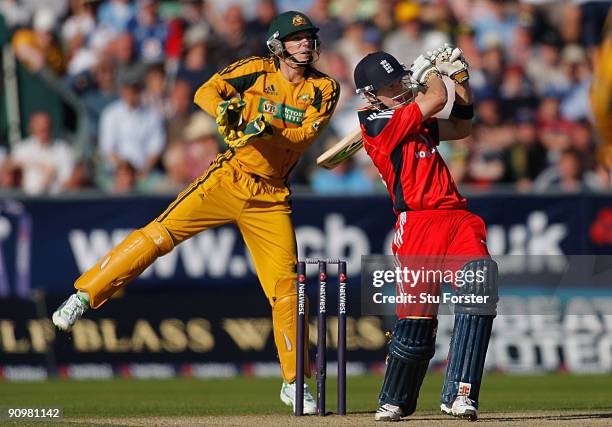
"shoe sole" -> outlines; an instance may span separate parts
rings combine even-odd
[[[441,413],[445,415],[452,416],[453,416],[452,411],[452,409],[443,404],[441,404],[440,409]]]
[[[61,317],[60,317],[58,312],[55,312],[52,316],[52,321],[55,326],[60,330],[64,331],[68,331],[70,327],[65,321],[64,323]]]
[[[475,410],[470,409],[466,410],[463,414],[453,413],[452,409],[443,404],[442,404],[440,408],[440,410],[442,414],[462,419],[465,419],[469,421],[477,421],[478,417],[478,412]]]
[[[400,421],[400,418],[398,417],[389,416],[377,417],[375,415],[375,421],[390,422],[396,422]]]
[[[478,417],[477,411],[473,410],[467,410],[462,414],[456,414],[455,416],[458,418],[465,419],[469,421],[477,421]]]

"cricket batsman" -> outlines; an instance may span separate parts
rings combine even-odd
[[[319,57],[318,29],[304,13],[290,11],[277,16],[269,27],[267,45],[271,54],[267,57],[251,57],[240,60],[221,70],[199,88],[195,95],[195,103],[214,117],[229,149],[214,160],[208,170],[183,191],[158,218],[132,233],[75,282],[76,293],[70,296],[53,315],[53,323],[62,330],[68,330],[89,308],[98,309],[115,293],[145,270],[150,264],[185,240],[206,229],[230,223],[237,225],[252,256],[260,283],[271,307],[275,342],[278,352],[283,380],[280,397],[286,405],[295,406],[297,293],[295,285],[296,241],[292,222],[288,176],[302,154],[313,142],[328,123],[339,97],[339,83],[312,67]],[[316,404],[306,385],[304,392],[304,413],[316,414]]]
[[[392,249],[397,258],[412,256],[459,257],[466,261],[457,266],[462,272],[474,272],[464,276],[484,279],[467,281],[459,288],[455,282],[455,292],[465,295],[487,296],[487,304],[459,303],[455,305],[455,320],[441,400],[441,410],[448,415],[475,420],[478,414],[478,399],[484,363],[497,303],[497,264],[490,258],[486,245],[486,229],[482,218],[466,210],[466,199],[461,196],[453,179],[437,148],[441,140],[456,140],[470,135],[473,115],[472,95],[468,82],[469,78],[468,65],[461,50],[446,45],[417,58],[408,71],[390,54],[383,52],[370,53],[358,63],[354,75],[357,92],[366,99],[369,105],[358,113],[365,149],[378,169],[391,197],[397,217],[396,231]],[[438,312],[424,311],[421,305],[397,307],[398,317],[391,339],[385,376],[379,398],[380,406],[375,415],[376,421],[396,421],[415,412],[419,391],[430,361],[434,354]],[[447,101],[447,91],[441,75],[449,76],[455,83],[455,101],[449,119],[437,119],[433,116],[442,110]]]

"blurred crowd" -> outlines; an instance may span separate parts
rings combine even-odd
[[[33,73],[48,69],[78,96],[87,111],[93,156],[79,157],[73,143],[57,137],[48,111],[36,111],[28,117],[28,136],[11,146],[0,140],[0,188],[20,188],[29,194],[59,193],[92,188],[115,194],[142,192],[176,193],[203,172],[217,153],[225,149],[213,120],[193,104],[194,91],[216,71],[238,59],[253,55],[268,55],[265,43],[267,27],[277,13],[292,9],[306,12],[321,29],[322,52],[316,67],[341,82],[342,95],[330,126],[303,158],[292,176],[292,183],[308,186],[318,193],[368,193],[382,190],[376,170],[362,152],[332,171],[315,168],[314,160],[323,150],[358,126],[356,110],[365,104],[354,92],[352,73],[357,62],[370,51],[387,50],[408,65],[418,55],[448,42],[462,47],[471,67],[471,84],[476,97],[473,134],[465,140],[441,143],[440,150],[458,183],[485,190],[502,184],[520,191],[575,191],[611,189],[610,172],[599,166],[596,153],[599,142],[593,130],[588,99],[595,51],[612,1],[372,0],[194,0],[168,1],[146,0],[0,0],[0,10],[10,34],[12,49],[19,61]]]

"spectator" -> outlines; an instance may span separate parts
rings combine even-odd
[[[103,111],[108,105],[117,100],[118,97],[115,85],[114,69],[111,63],[106,59],[101,59],[99,63],[94,66],[92,73],[92,80],[82,92],[81,99],[84,104],[88,114],[90,127],[90,138],[93,142],[97,137],[99,130],[99,123]]]
[[[127,29],[134,37],[136,48],[136,54],[140,61],[147,63],[162,63],[165,59],[165,46],[168,35],[168,27],[166,22],[161,19],[158,13],[158,0],[138,0],[138,9],[136,15],[130,19],[127,25]]]
[[[109,56],[115,70],[115,76],[116,80],[120,80],[125,72],[139,68],[142,73],[144,74],[146,67],[137,61],[135,53],[134,40],[132,36],[129,32],[124,32],[119,34],[110,40],[107,49]]]
[[[568,192],[577,192],[582,190],[597,189],[599,185],[597,181],[597,177],[592,173],[585,173],[579,154],[574,148],[568,148],[562,152],[557,163],[542,172],[536,179],[534,183],[534,190],[539,191],[554,190]]]
[[[130,162],[142,178],[146,178],[156,165],[165,145],[165,134],[163,126],[163,118],[153,109],[142,105],[140,100],[142,80],[142,75],[136,70],[131,70],[124,74],[120,83],[120,99],[110,104],[102,113],[100,125],[100,151],[105,162],[105,169],[110,170],[117,168],[121,159]]]
[[[559,35],[553,30],[549,30],[544,34],[540,44],[532,49],[526,68],[527,75],[534,84],[537,94],[541,96],[547,91],[559,91],[565,89],[568,84],[568,79],[559,66],[561,41]]]
[[[164,176],[160,181],[156,183],[154,190],[159,193],[164,193],[175,194],[186,186],[190,182],[188,170],[185,166],[188,160],[187,145],[181,141],[170,146],[164,153],[162,159],[162,163],[166,172]]]
[[[64,191],[71,192],[75,192],[87,189],[93,188],[94,186],[92,174],[92,167],[89,163],[84,161],[79,161],[75,166],[70,176],[64,185]]]
[[[12,40],[12,45],[16,56],[21,61],[32,71],[38,72],[43,68],[47,68],[59,75],[64,71],[64,60],[60,49],[54,38],[53,31],[56,25],[57,20],[53,12],[48,9],[38,9],[34,16],[32,29],[22,28],[15,33]]]
[[[210,26],[207,21],[205,6],[207,6],[204,0],[185,0],[181,2],[181,7],[178,16],[169,19],[168,24],[168,36],[166,46],[166,62],[168,74],[173,77],[176,73],[181,57],[185,50],[185,38],[188,31],[203,31],[207,36],[210,32]]]
[[[29,127],[30,136],[16,145],[11,154],[15,166],[21,170],[22,179],[21,186],[22,190],[28,194],[59,193],[71,175],[76,160],[72,149],[65,141],[53,138],[51,118],[47,112],[35,112],[30,116]]]
[[[166,123],[168,145],[172,145],[183,140],[183,131],[189,123],[193,97],[190,83],[184,80],[177,80],[172,89],[171,93],[164,110]]]
[[[547,152],[548,165],[556,164],[562,151],[570,147],[570,141],[569,137],[572,126],[571,122],[562,118],[559,111],[559,93],[548,93],[540,102],[537,113],[537,121],[540,139]]]
[[[136,14],[136,9],[130,0],[110,0],[102,3],[98,11],[98,21],[101,26],[108,29],[113,33],[117,34],[126,31],[128,23]]]
[[[260,40],[262,41],[267,39],[267,33],[269,26],[278,13],[275,0],[258,0],[255,18],[249,21],[246,27],[246,33],[255,40]],[[260,55],[267,55],[268,52],[262,48]],[[317,23],[320,27],[320,22],[314,17],[312,17]]]
[[[546,152],[538,137],[538,133],[536,125],[535,115],[531,110],[524,109],[518,111],[515,119],[514,136],[514,141],[512,145],[508,150],[506,158],[507,163],[506,167],[508,175],[506,181],[517,183],[517,188],[524,191],[530,189],[534,180],[542,171],[547,165]]]
[[[95,15],[92,4],[81,0],[73,0],[71,3],[71,14],[62,25],[61,36],[63,44],[67,46],[66,51],[67,70],[69,74],[75,75],[88,70],[97,62],[98,53],[86,43],[89,35],[93,32],[96,26]]]
[[[332,46],[334,42],[340,39],[343,33],[343,26],[341,21],[337,18],[330,15],[330,0],[315,0],[313,6],[307,13],[320,29],[318,33],[321,43],[325,46]]]
[[[141,97],[142,104],[155,110],[162,116],[166,116],[167,93],[166,76],[164,68],[160,63],[155,65],[149,66],[145,72],[144,81],[144,88]]]
[[[384,50],[407,64],[412,63],[425,49],[422,31],[422,25],[419,18],[420,14],[420,7],[417,2],[401,1],[395,8],[395,20],[399,27],[398,29],[388,35],[383,44]]]
[[[252,56],[256,54],[268,53],[265,50],[265,40],[258,40],[249,36],[246,32],[246,24],[241,7],[235,4],[231,4],[227,9],[220,25],[220,32],[215,40],[214,47],[214,62],[221,68],[241,58]]]
[[[0,162],[0,189],[13,189],[20,188],[22,180],[21,169],[15,165],[11,158],[7,156],[1,164]]]
[[[102,112],[117,99],[117,82],[125,80],[124,76],[137,68],[147,89],[142,93],[143,103],[132,110],[134,117],[154,107],[165,120],[168,146],[167,173],[178,177],[178,159],[219,151],[214,131],[208,144],[191,144],[184,141],[183,131],[197,108],[191,101],[195,90],[218,70],[238,56],[267,53],[264,42],[267,26],[277,8],[307,9],[321,29],[318,34],[324,45],[319,63],[321,70],[341,81],[341,98],[325,136],[337,139],[355,127],[355,110],[362,105],[352,86],[352,70],[365,53],[384,47],[409,64],[417,55],[454,37],[470,64],[470,82],[475,94],[476,119],[473,136],[462,143],[440,144],[457,181],[483,184],[516,183],[521,190],[529,189],[543,168],[557,167],[564,152],[571,148],[578,151],[584,178],[598,172],[602,185],[609,186],[610,178],[596,162],[588,99],[594,46],[599,42],[610,0],[591,1],[577,0],[566,6],[552,1],[501,2],[492,0],[461,1],[457,0],[424,1],[410,0],[303,0],[298,3],[271,1],[180,0],[180,6],[154,0],[2,0],[0,10],[8,28],[15,54],[32,71],[51,69],[74,89],[88,111],[92,141],[110,132],[98,132]],[[122,144],[113,145],[112,154],[120,153],[145,178],[135,180],[136,189],[156,188],[157,173],[147,173],[164,152],[162,148],[146,151],[155,146],[164,146],[165,138],[136,142],[124,135]],[[322,150],[326,138],[320,138],[294,170],[291,182],[310,183],[315,158]],[[66,187],[79,189],[92,173],[90,162],[77,165]],[[4,182],[21,184],[21,170],[8,155],[0,177]],[[369,170],[358,162],[346,174],[358,169],[368,177]],[[105,187],[110,191],[115,181],[108,175]],[[189,166],[200,173],[207,165]],[[110,171],[116,165],[111,161],[104,166]],[[535,119],[524,111],[536,109]],[[57,44],[53,35],[61,37]]]
[[[185,128],[184,139],[187,143],[187,149],[188,159],[186,168],[190,182],[203,174],[215,158],[220,153],[219,147],[217,127],[213,119],[204,112],[200,111],[193,114],[190,119],[188,126]]]
[[[128,160],[119,160],[114,175],[114,182],[112,187],[110,193],[117,195],[128,195],[135,192],[137,188],[137,170]]]
[[[176,76],[177,80],[189,81],[192,98],[199,86],[210,78],[216,71],[208,62],[208,56],[209,52],[208,47],[209,28],[202,26],[197,26],[189,29],[185,35],[183,44],[184,48],[184,52]],[[193,104],[192,109],[198,108]]]
[[[30,19],[31,15],[29,10],[24,8],[20,5],[18,0],[5,0],[0,2],[0,16],[4,17],[5,24],[9,30],[18,27],[22,27],[26,25]]]
[[[363,194],[372,193],[375,189],[376,185],[372,180],[368,171],[361,167],[361,165],[371,166],[371,161],[363,161],[368,158],[361,157],[357,154],[330,170],[322,168],[315,168],[310,177],[310,184],[313,191],[319,194]],[[338,140],[330,135],[327,138],[323,150],[329,149]]]
[[[367,175],[362,169],[354,167],[354,163],[353,159],[347,159],[331,170],[320,168],[316,169],[311,178],[311,184],[314,192],[320,194],[365,194],[370,193],[374,190],[374,185]]]
[[[501,86],[499,89],[501,115],[510,119],[514,117],[517,111],[522,108],[529,108],[535,105],[537,102],[531,82],[524,73],[522,67],[516,65],[505,67]]]
[[[574,45],[569,45],[563,49],[561,63],[564,68],[569,84],[561,99],[560,110],[561,116],[569,120],[576,121],[590,117],[589,91],[591,84],[591,74],[585,51],[580,46]]]

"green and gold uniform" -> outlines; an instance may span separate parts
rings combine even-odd
[[[288,176],[303,151],[309,147],[329,121],[339,97],[339,85],[335,80],[309,67],[301,81],[293,84],[284,78],[277,58],[251,57],[236,62],[217,73],[199,88],[195,96],[195,103],[213,116],[219,103],[238,94],[247,103],[242,113],[246,123],[262,113],[270,115],[274,133],[268,138],[254,138],[246,145],[219,155],[204,174],[183,191],[157,219],[142,229],[137,230],[89,271],[76,281],[75,287],[89,294],[91,307],[96,308],[102,304],[118,289],[141,272],[158,257],[170,251],[177,244],[206,229],[229,223],[237,225],[251,253],[260,282],[272,308],[275,341],[278,349],[283,377],[288,382],[295,380],[295,321],[297,301],[295,284],[296,245],[289,200]]]

